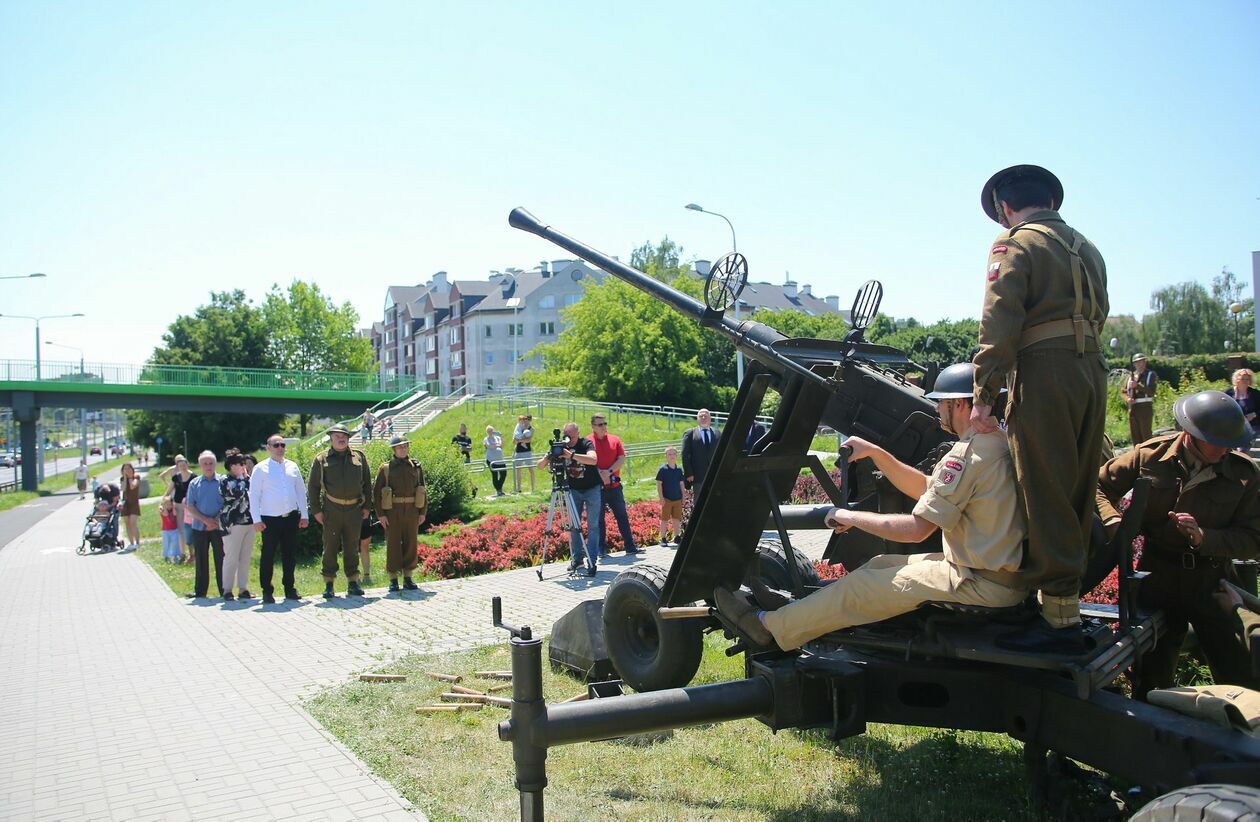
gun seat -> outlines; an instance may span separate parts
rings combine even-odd
[[[990,607],[946,601],[929,601],[919,607],[926,611],[929,618],[935,615],[932,611],[938,611],[964,618],[970,618],[997,621],[1022,621],[1037,612],[1031,611],[1027,602],[1022,602],[1014,606],[1000,607]]]

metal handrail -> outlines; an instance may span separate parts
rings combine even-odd
[[[45,382],[116,385],[152,385],[176,387],[207,387],[241,390],[275,390],[391,393],[395,395],[421,387],[425,382],[409,375],[382,375],[371,372],[321,372],[294,370],[155,364],[81,363],[41,360],[37,369],[35,360],[0,360],[0,382]]]

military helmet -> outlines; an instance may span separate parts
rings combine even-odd
[[[1052,207],[1056,209],[1061,207],[1064,195],[1063,186],[1055,175],[1043,167],[1025,164],[1008,167],[994,174],[984,185],[982,189],[981,202],[984,213],[993,221],[1001,223],[998,200],[994,193],[1002,185],[1017,179],[1024,178],[1040,179],[1050,190],[1053,202]]]
[[[345,425],[339,423],[330,427],[327,432],[329,434],[340,433],[349,436],[350,432]]]
[[[974,394],[974,365],[970,362],[965,362],[952,365],[942,370],[937,377],[931,392],[925,394],[927,398],[935,400],[947,399],[972,398]]]
[[[1248,448],[1253,440],[1254,434],[1241,409],[1235,400],[1222,392],[1215,390],[1206,390],[1178,399],[1174,406],[1174,415],[1181,428],[1196,438],[1219,447],[1234,448]]]
[[[390,446],[393,447],[401,445],[410,446],[410,441],[404,436],[395,434],[390,441]]]

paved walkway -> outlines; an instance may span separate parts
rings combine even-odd
[[[0,819],[415,819],[423,816],[318,725],[301,706],[305,698],[405,653],[463,649],[506,639],[490,625],[490,597],[502,596],[507,621],[544,628],[580,601],[597,597],[629,559],[613,558],[594,579],[566,580],[559,564],[547,567],[547,581],[539,582],[532,569],[429,584],[398,597],[375,589],[363,598],[266,605],[181,600],[135,555],[77,556],[74,552],[83,523],[84,507],[67,504],[0,550],[0,784]],[[654,546],[644,560],[668,565],[674,552]],[[802,541],[808,554],[821,554],[823,533]]]

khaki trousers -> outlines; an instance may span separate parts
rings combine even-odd
[[[401,572],[409,577],[418,564],[417,553],[418,510],[411,503],[401,503],[385,513],[388,520],[386,531],[386,571],[393,580]]]
[[[908,555],[878,555],[856,570],[800,600],[764,615],[763,622],[783,650],[791,650],[810,640],[836,630],[880,621],[911,611],[927,601],[945,601],[989,607],[1011,607],[1026,599],[1027,591],[1010,588],[980,577],[964,579],[958,568],[946,561],[942,553]]]
[[[1149,402],[1135,403],[1129,408],[1128,419],[1132,443],[1135,446],[1151,438],[1153,434],[1153,403]]]
[[[1078,357],[1073,350],[1041,349],[1020,353],[1014,380],[1015,406],[1008,415],[1008,438],[1028,528],[1028,554],[1024,569],[1029,586],[1043,593],[1043,617],[1057,627],[1079,622],[1079,588],[1087,559],[1104,431],[1106,404],[1106,368],[1097,352]]]
[[[244,590],[248,588],[248,579],[255,540],[255,532],[253,524],[238,524],[230,527],[223,539],[224,562],[222,575],[225,591],[231,592],[235,589]]]
[[[338,571],[338,554],[341,555],[347,580],[357,582],[359,578],[359,548],[362,519],[362,513],[359,507],[345,507],[332,504],[325,504],[323,512],[323,544],[322,575],[326,582],[335,581]]]

